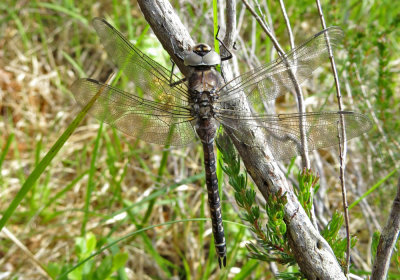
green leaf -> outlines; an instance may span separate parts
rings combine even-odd
[[[84,280],[88,280],[93,278],[93,272],[94,264],[95,266],[94,260],[89,260],[91,261],[86,262],[82,267],[81,275]]]
[[[82,280],[82,274],[83,266],[76,268],[72,271],[69,273],[68,274],[68,279],[71,280]]]
[[[56,276],[60,274],[61,270],[61,266],[60,265],[56,263],[50,262],[47,266],[47,271],[53,279],[57,277]]]
[[[105,257],[99,266],[96,270],[94,274],[94,279],[98,280],[102,280],[106,279],[111,275],[113,266],[113,256],[110,255]]]
[[[113,272],[125,266],[126,263],[128,259],[128,254],[124,252],[119,252],[113,256],[113,263],[112,270]]]
[[[282,235],[286,233],[287,228],[285,223],[283,222],[281,222],[279,228],[280,232]]]
[[[92,232],[88,232],[85,237],[86,241],[86,252],[88,253],[87,256],[89,256],[96,248],[96,246],[97,242],[96,237]]]
[[[372,260],[374,260],[377,252],[377,248],[379,243],[380,238],[380,234],[381,235],[379,231],[375,231],[373,234],[371,246],[371,252]]]
[[[83,255],[85,254],[86,250],[86,242],[84,238],[83,237],[79,237],[75,239],[75,252],[78,256],[80,258],[84,258]]]

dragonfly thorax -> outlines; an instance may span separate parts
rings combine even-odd
[[[213,66],[217,65],[221,63],[221,59],[219,55],[219,54],[212,50],[210,46],[206,44],[202,43],[195,45],[189,53],[184,56],[184,63],[186,66],[199,67],[209,66]]]
[[[213,104],[215,97],[213,92],[204,91],[202,92],[195,91],[193,92],[192,93],[192,107],[193,111],[192,114],[196,117],[200,119],[208,119],[214,116],[213,109]]]
[[[214,117],[214,113],[213,109],[214,103],[218,96],[217,92],[221,85],[223,81],[221,75],[213,67],[207,70],[201,70],[197,68],[188,79],[189,89],[189,101],[191,105],[192,109],[192,114],[195,118],[200,119],[209,119]]]

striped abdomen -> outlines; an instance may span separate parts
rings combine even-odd
[[[216,165],[214,151],[213,147],[213,143],[203,143],[204,157],[206,178],[206,182],[208,194],[208,200],[211,216],[215,247],[218,258],[219,266],[223,265],[226,266],[226,245],[223,225],[222,221],[221,206],[218,188],[218,181],[216,173]]]

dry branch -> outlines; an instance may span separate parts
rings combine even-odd
[[[277,193],[280,189],[283,193],[287,192],[287,196],[288,202],[285,207],[285,216],[290,244],[301,270],[308,279],[346,279],[340,267],[332,250],[328,244],[314,227],[292,191],[277,163],[271,160],[273,158],[267,147],[267,143],[262,146],[267,148],[263,151],[258,148],[245,145],[233,137],[232,141],[235,145],[250,175],[265,198],[271,193]],[[193,42],[182,23],[176,15],[168,1],[164,0],[139,0],[138,2],[143,13],[156,35],[166,50],[170,53],[171,57],[175,57],[171,43],[178,43],[184,47],[191,45]],[[262,140],[255,136],[258,132],[249,130],[249,137],[256,143]],[[191,72],[188,68],[181,64],[176,59],[179,69],[185,74]]]

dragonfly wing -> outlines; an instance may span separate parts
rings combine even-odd
[[[124,72],[131,81],[147,95],[151,95],[154,100],[160,95],[170,95],[177,99],[187,100],[188,92],[186,83],[182,83],[172,87],[169,86],[170,81],[171,71],[167,69],[149,57],[132,44],[117,30],[105,20],[101,18],[95,18],[92,23],[97,33],[109,56],[118,68]],[[178,80],[178,77],[174,76],[174,80]]]
[[[140,97],[111,86],[103,84],[95,80],[89,79],[79,79],[73,83],[71,90],[80,106],[84,107],[97,93],[101,92],[97,100],[91,108],[90,113],[98,119],[107,123],[129,135],[143,140],[147,142],[165,145],[168,144],[175,146],[184,145],[192,142],[195,136],[195,133],[191,125],[192,117],[189,109],[183,106],[177,106],[174,101],[161,103],[146,99]]]
[[[233,79],[222,88],[220,90],[220,95],[219,102],[226,102],[240,97],[243,92],[253,104],[272,100],[295,88],[293,81],[293,74],[297,81],[300,85],[310,77],[315,69],[316,69],[324,62],[328,61],[329,55],[327,43],[327,37],[333,50],[343,38],[343,31],[337,27],[330,27],[318,33],[304,43],[292,50],[288,53],[272,62],[258,67]]]
[[[339,143],[338,132],[340,128],[340,116],[344,117],[347,140],[354,138],[368,131],[372,126],[368,117],[362,114],[347,111],[331,112],[300,113],[290,114],[268,115],[254,117],[249,113],[244,113],[231,112],[228,110],[221,110],[218,115],[218,120],[231,131],[234,137],[248,145],[253,145],[249,136],[249,131],[243,128],[258,129],[263,135],[269,148],[274,156],[275,160],[282,159],[287,159],[300,154],[301,148],[301,141],[299,124],[302,123],[305,129],[308,149],[312,150],[329,147]]]

